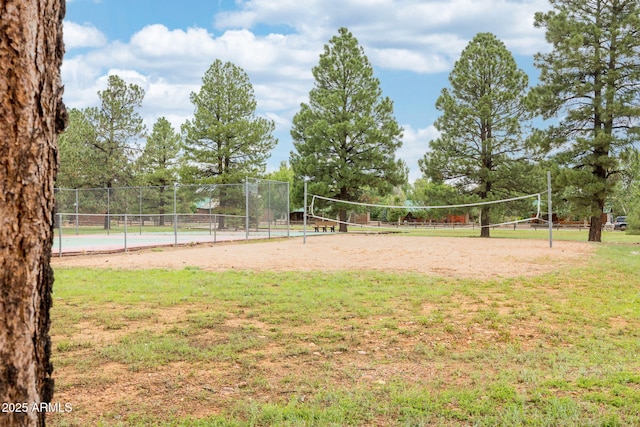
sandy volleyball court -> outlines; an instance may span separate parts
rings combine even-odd
[[[550,249],[548,241],[542,240],[423,237],[371,234],[332,235],[308,237],[305,245],[301,237],[281,240],[203,245],[188,247],[150,249],[125,253],[75,256],[52,259],[53,267],[66,267],[77,266],[124,269],[139,269],[156,268],[179,269],[191,266],[213,271],[238,270],[273,271],[303,271],[372,270],[394,272],[410,272],[451,277],[494,278],[541,274],[564,267],[588,262],[594,246],[586,242],[555,241]]]

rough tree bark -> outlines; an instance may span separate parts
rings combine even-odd
[[[0,403],[8,404],[0,414],[0,426],[45,426],[45,413],[33,410],[35,404],[50,402],[53,396],[52,366],[50,360],[49,316],[53,275],[49,264],[53,239],[54,181],[57,164],[57,135],[66,126],[66,113],[62,100],[60,68],[64,51],[62,35],[62,21],[65,9],[65,0],[0,0]]]

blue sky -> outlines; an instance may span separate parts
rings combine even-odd
[[[67,107],[83,108],[98,104],[97,92],[105,88],[108,75],[117,74],[129,82],[139,84],[147,92],[141,112],[149,130],[158,118],[164,116],[179,130],[181,124],[192,117],[194,109],[188,94],[199,90],[203,74],[215,59],[232,62],[245,70],[253,85],[258,106],[257,114],[274,120],[279,143],[268,162],[268,170],[276,169],[281,161],[288,160],[292,145],[289,133],[292,118],[302,102],[307,102],[313,79],[311,73],[324,46],[340,27],[347,27],[358,40],[372,64],[385,96],[393,99],[396,119],[404,129],[403,146],[396,154],[409,165],[411,181],[421,176],[416,162],[428,149],[428,142],[439,135],[433,124],[438,115],[435,103],[460,52],[477,32],[492,32],[506,44],[533,83],[539,73],[532,66],[534,53],[548,50],[543,30],[533,28],[533,14],[550,8],[547,0],[181,0],[67,0],[64,34],[66,49],[62,72]]]

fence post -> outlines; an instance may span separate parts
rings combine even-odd
[[[59,257],[62,257],[62,215],[61,213],[57,213],[58,217],[58,224],[59,244]]]
[[[127,252],[127,223],[128,217],[127,219],[127,214],[125,211],[124,218],[124,251]]]
[[[75,192],[75,212],[76,216],[75,221],[75,232],[77,236],[79,233],[79,217],[78,219],[79,211],[79,201],[78,190],[76,187]]]
[[[268,195],[267,193],[268,199],[268,207],[267,211],[268,227],[268,237],[270,240],[271,236],[271,215],[272,217],[271,208],[271,182],[269,179],[268,184]]]
[[[111,222],[110,211],[110,189],[108,186],[107,191],[107,235],[110,235]]]
[[[209,233],[211,236],[212,232],[212,206],[213,200],[212,198],[211,187],[209,187],[209,203],[208,201],[209,207]]]
[[[173,202],[174,220],[173,218],[174,226],[174,247],[177,246],[178,241],[177,236],[177,188],[178,184],[174,182],[174,198]]]
[[[246,216],[245,221],[245,240],[249,240],[249,182],[249,178],[245,176],[245,212]]]
[[[289,192],[290,190],[289,185],[290,187],[289,182],[286,182],[287,199],[286,204],[286,208],[287,228],[287,237],[290,237],[290,199]]]
[[[552,236],[553,234],[553,230],[552,207],[552,201],[551,178],[551,173],[549,170],[547,173],[548,195],[548,209],[549,231],[549,247],[552,248],[552,244],[553,240]]]
[[[142,235],[143,222],[144,222],[142,214],[142,186],[140,186],[139,189],[139,209],[140,219],[139,234]]]

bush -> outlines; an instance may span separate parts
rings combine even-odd
[[[627,216],[627,221],[628,223],[626,231],[627,234],[640,235],[640,201],[631,208]]]

